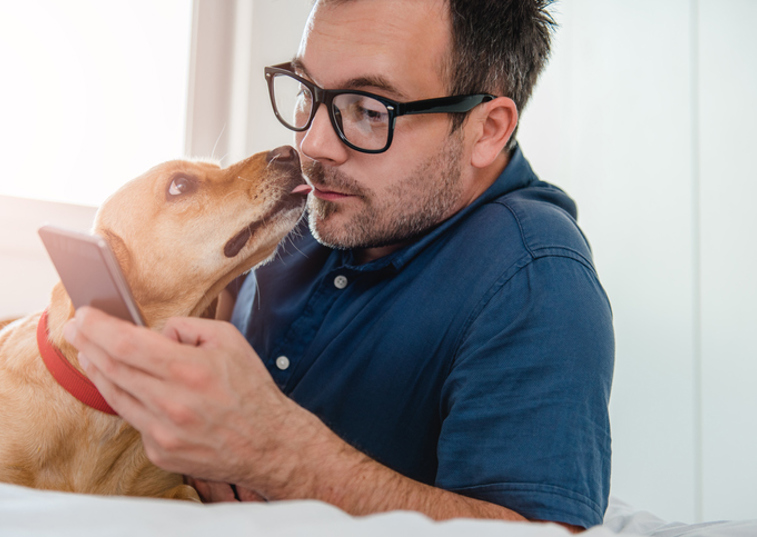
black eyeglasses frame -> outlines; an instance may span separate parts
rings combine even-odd
[[[396,118],[403,115],[435,113],[466,113],[480,104],[496,99],[494,95],[486,93],[452,96],[414,101],[402,103],[385,97],[368,92],[350,89],[338,90],[328,90],[319,87],[312,82],[299,76],[293,72],[291,62],[265,67],[265,76],[274,113],[279,121],[290,130],[297,132],[302,132],[309,129],[320,104],[325,104],[332,125],[340,140],[352,149],[364,153],[375,154],[384,152],[391,146]],[[340,94],[355,94],[372,98],[385,105],[389,114],[387,141],[384,147],[379,149],[367,149],[356,146],[347,140],[336,118],[332,100]],[[314,100],[309,119],[303,127],[298,128],[291,125],[283,119],[277,108],[274,89],[274,79],[277,74],[289,76],[300,82],[311,91]]]

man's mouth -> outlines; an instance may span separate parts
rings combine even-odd
[[[308,194],[312,192],[318,198],[326,200],[332,200],[341,199],[354,196],[353,195],[314,186],[307,184],[303,184],[297,186],[292,192],[292,194]]]
[[[351,198],[364,198],[364,192],[357,182],[337,170],[332,169],[326,170],[323,165],[315,162],[303,164],[303,173],[308,183],[312,188],[312,193],[316,198],[327,201],[336,201],[345,200]]]
[[[320,188],[313,186],[312,192],[314,196],[320,199],[328,201],[336,201],[352,197],[355,195]]]

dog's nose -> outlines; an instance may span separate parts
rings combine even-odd
[[[276,164],[287,165],[295,165],[299,167],[299,157],[295,149],[290,146],[283,146],[270,151],[267,155],[266,159],[268,163],[275,162]]]

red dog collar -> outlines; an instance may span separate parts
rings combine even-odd
[[[54,345],[48,340],[47,315],[47,309],[41,315],[37,328],[37,342],[40,353],[47,368],[58,383],[79,401],[97,410],[113,415],[118,415],[108,404],[92,382],[72,365]]]

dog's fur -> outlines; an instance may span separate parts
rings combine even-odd
[[[120,189],[103,204],[96,216],[93,231],[105,238],[114,251],[149,327],[159,331],[170,316],[200,316],[232,279],[271,257],[281,239],[292,229],[304,211],[305,196],[291,191],[303,182],[298,157],[292,148],[287,147],[259,154],[227,168],[204,162],[173,161],[157,166]],[[184,484],[181,476],[158,469],[145,456],[139,433],[120,418],[85,406],[57,384],[42,361],[35,341],[39,313],[18,320],[0,330],[0,480],[37,488],[88,493],[199,499],[195,490]],[[62,338],[63,326],[75,311],[60,282],[53,289],[48,310],[49,339],[80,372],[76,350]]]

